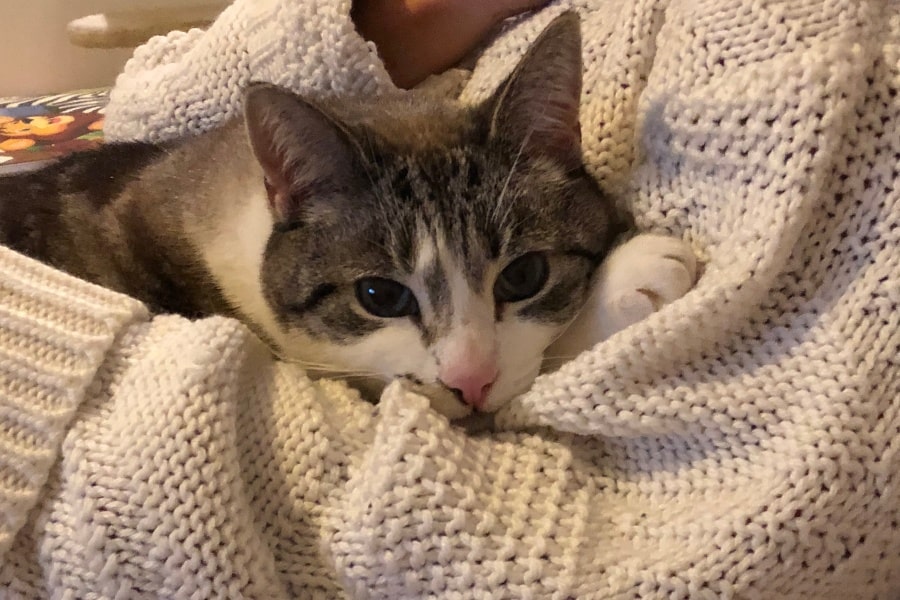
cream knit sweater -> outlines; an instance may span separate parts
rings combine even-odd
[[[129,299],[89,286],[7,251],[0,251],[0,592],[3,598],[623,598],[897,599],[900,594],[900,5],[856,0],[564,1],[511,26],[487,48],[465,93],[469,100],[487,95],[552,15],[573,4],[584,18],[586,67],[583,121],[587,162],[593,174],[634,210],[641,228],[684,235],[708,262],[696,290],[538,382],[498,418],[504,433],[468,437],[429,409],[425,400],[391,386],[378,409],[363,403],[340,382],[310,382],[298,368],[275,362],[240,324],[220,317],[194,322],[171,316],[153,317]],[[109,131],[120,137],[162,138],[211,126],[236,109],[240,85],[252,77],[332,94],[390,92],[385,72],[348,22],[348,0],[238,0],[208,32],[156,38],[138,52],[119,81],[109,111]]]

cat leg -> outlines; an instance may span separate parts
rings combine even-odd
[[[640,234],[613,249],[601,265],[594,284],[594,290],[580,313],[567,329],[545,352],[545,363],[551,368],[555,368],[617,332],[645,318],[665,305],[683,296],[693,287],[697,274],[697,261],[690,247],[679,238],[652,234]]]

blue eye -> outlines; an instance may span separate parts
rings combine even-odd
[[[499,274],[494,286],[494,296],[496,301],[502,303],[518,302],[535,296],[544,286],[548,278],[549,268],[546,256],[539,252],[531,252],[523,255],[514,260]]]
[[[356,281],[355,285],[356,295],[360,304],[366,311],[375,316],[385,318],[395,318],[418,315],[419,309],[415,296],[409,288],[393,280],[377,277],[365,277]]]

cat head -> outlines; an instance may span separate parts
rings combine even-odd
[[[613,235],[612,207],[583,168],[580,143],[581,46],[577,16],[568,13],[550,24],[506,81],[482,105],[465,108],[417,97],[404,101],[371,100],[364,103],[316,104],[269,85],[251,86],[245,100],[245,121],[253,150],[265,173],[265,186],[275,226],[265,251],[261,272],[264,296],[276,316],[279,332],[270,332],[284,355],[336,376],[370,376],[384,382],[400,376],[424,387],[439,410],[454,418],[473,410],[492,411],[528,388],[541,367],[543,351],[575,316],[587,298],[596,267],[607,252]]]

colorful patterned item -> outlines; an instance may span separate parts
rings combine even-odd
[[[30,98],[0,98],[0,173],[4,172],[8,166],[52,159],[67,153],[97,147],[103,140],[103,111],[108,99],[108,88]]]

